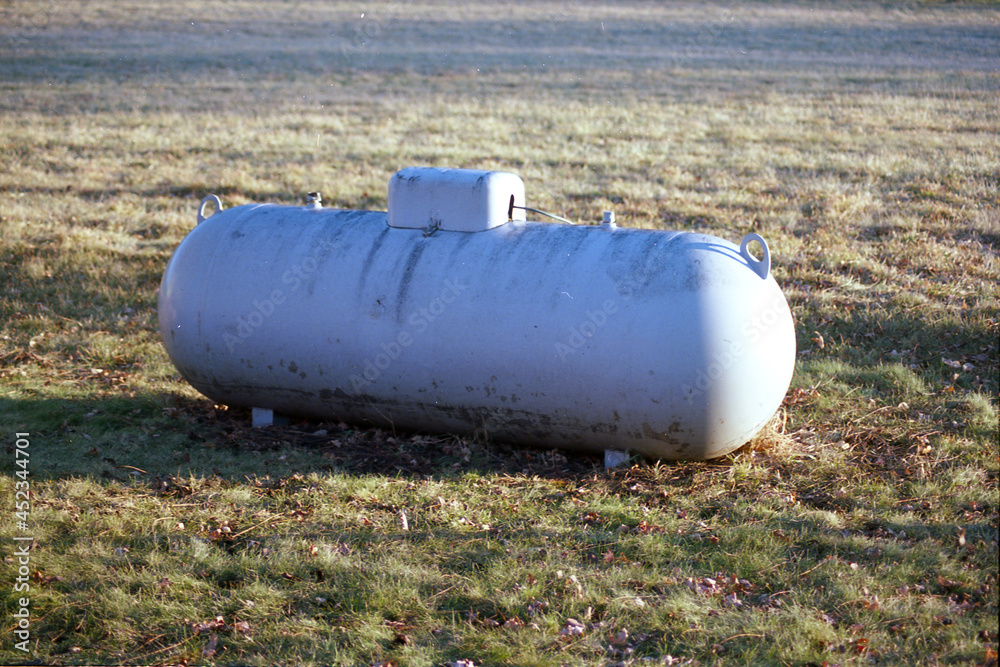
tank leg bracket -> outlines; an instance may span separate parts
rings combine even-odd
[[[617,468],[626,465],[630,459],[630,455],[628,451],[614,450],[605,450],[604,453],[605,468],[610,469]]]
[[[273,425],[278,426],[287,425],[288,421],[286,416],[276,415],[272,409],[254,407],[252,410],[252,428],[260,428]]]

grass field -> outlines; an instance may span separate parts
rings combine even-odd
[[[1000,8],[993,2],[756,3],[425,2],[0,2],[0,435],[6,455],[0,485],[9,513],[1,522],[2,664],[477,665],[996,665],[998,637],[998,381],[1000,322]],[[214,405],[183,383],[160,346],[155,313],[158,282],[171,252],[194,224],[199,199],[215,192],[230,206],[252,201],[295,203],[316,189],[332,207],[384,209],[390,174],[414,164],[509,170],[524,178],[529,205],[586,222],[614,209],[621,225],[706,232],[734,241],[753,229],[768,239],[774,270],[795,315],[799,354],[793,384],[775,421],[755,441],[723,460],[698,464],[644,462],[607,472],[596,458],[439,434],[394,433],[308,422],[252,431],[247,412]]]

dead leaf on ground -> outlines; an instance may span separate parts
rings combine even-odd
[[[218,640],[218,635],[212,634],[203,650],[203,656],[207,658],[211,658],[215,656]]]
[[[198,623],[193,623],[191,626],[196,635],[208,633],[223,630],[227,628],[226,624],[222,616],[217,616],[214,620]]]
[[[41,585],[62,581],[62,577],[51,575],[47,575],[38,570],[35,570],[31,578],[36,582]]]
[[[622,628],[618,633],[609,640],[612,645],[620,646],[626,644],[629,638],[629,634],[626,628]]]
[[[518,629],[523,628],[525,624],[520,618],[515,616],[508,619],[504,622],[503,627],[509,629]]]
[[[585,633],[585,629],[584,625],[574,618],[568,618],[566,621],[566,626],[558,632],[559,636],[566,637],[581,636]]]

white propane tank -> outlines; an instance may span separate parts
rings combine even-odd
[[[707,459],[724,455],[748,441],[773,416],[788,388],[796,356],[792,315],[773,277],[766,243],[756,234],[747,235],[740,246],[704,234],[620,228],[608,214],[599,227],[524,221],[524,185],[516,175],[498,172],[409,167],[390,180],[388,212],[324,209],[316,197],[304,208],[255,203],[222,211],[218,197],[206,197],[198,211],[198,224],[179,245],[165,270],[159,296],[159,327],[169,356],[185,379],[215,402],[284,414],[387,426],[423,432],[476,433],[515,443],[590,451],[623,450],[662,459]],[[747,248],[754,239],[763,246],[759,261]],[[214,215],[204,216],[209,203],[215,203]]]

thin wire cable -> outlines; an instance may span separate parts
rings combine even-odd
[[[577,225],[577,223],[560,216],[536,209],[524,206],[511,206],[510,209],[519,209],[538,214],[572,225]]]

